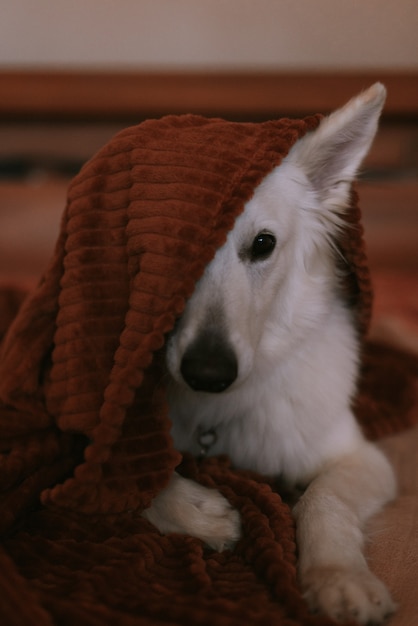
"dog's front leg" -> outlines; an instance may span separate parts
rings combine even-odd
[[[145,518],[157,527],[162,534],[174,533],[186,534],[200,539],[212,548],[219,551],[232,546],[240,538],[240,515],[216,489],[210,489],[174,473],[168,486],[160,492],[152,502],[151,506],[142,513]]]
[[[371,444],[364,443],[356,452],[329,465],[314,479],[295,507],[294,514],[296,522],[299,553],[299,579],[306,598],[312,610],[322,612],[339,622],[355,620],[362,624],[380,624],[395,608],[386,587],[370,572],[363,553],[363,526],[368,517],[379,510],[387,501],[394,497],[396,489],[394,477],[390,466],[383,454]]]

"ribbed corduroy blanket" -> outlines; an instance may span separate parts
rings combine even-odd
[[[198,462],[173,448],[165,392],[164,343],[194,286],[258,184],[282,159],[297,139],[317,126],[319,117],[252,124],[234,123],[191,116],[170,117],[145,122],[120,133],[87,164],[72,182],[53,259],[37,289],[25,300],[3,340],[0,362],[1,530],[4,544],[0,553],[0,624],[26,626],[115,624],[122,626],[157,624],[282,625],[326,625],[328,620],[308,613],[296,583],[294,528],[289,508],[272,483],[262,477],[233,469],[223,457]],[[172,535],[164,538],[138,514],[166,484],[180,462],[180,471],[206,485],[217,486],[241,513],[244,533],[235,550],[215,554],[194,538]],[[368,436],[379,437],[409,424],[412,399],[411,382],[417,369],[415,360],[377,346],[367,346],[355,410]],[[370,314],[371,292],[355,192],[346,230],[338,242],[347,264],[347,298],[357,317],[359,331],[365,334]]]

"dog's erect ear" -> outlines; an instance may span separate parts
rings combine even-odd
[[[376,132],[379,118],[386,96],[386,89],[382,84],[376,83],[367,90],[351,100],[344,106],[322,120],[318,128],[298,141],[289,154],[289,160],[302,168],[319,195],[320,200],[336,208],[346,204],[349,188],[363,159],[370,147]]]

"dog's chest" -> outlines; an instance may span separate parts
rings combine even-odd
[[[302,479],[311,468],[312,460],[312,451],[310,452],[307,445],[309,438],[304,436],[303,429],[298,429],[293,420],[279,413],[268,414],[263,412],[259,406],[251,412],[239,414],[228,420],[219,420],[220,413],[214,413],[212,420],[205,416],[200,420],[191,420],[178,415],[172,415],[173,427],[172,432],[175,447],[181,451],[186,451],[197,457],[227,455],[234,466],[240,469],[247,469],[271,476],[282,476],[291,483]]]

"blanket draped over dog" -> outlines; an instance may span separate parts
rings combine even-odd
[[[59,238],[51,263],[35,291],[23,303],[3,341],[0,362],[0,530],[4,541],[0,557],[0,623],[6,626],[95,625],[141,626],[149,624],[289,625],[330,623],[325,617],[309,615],[296,582],[294,529],[290,511],[270,479],[234,469],[224,457],[199,462],[173,449],[165,390],[164,342],[196,284],[257,185],[284,158],[295,141],[317,126],[321,117],[250,124],[229,122],[185,115],[147,121],[120,133],[85,166],[70,186]],[[163,537],[139,514],[168,482],[174,469],[206,485],[217,487],[242,514],[243,536],[234,551],[212,552],[197,539],[176,535]],[[367,435],[376,437],[404,428],[410,420],[412,362],[378,346],[365,346],[363,374],[354,407]],[[346,297],[363,337],[370,317],[371,291],[355,191],[346,227],[337,244],[344,262]]]

